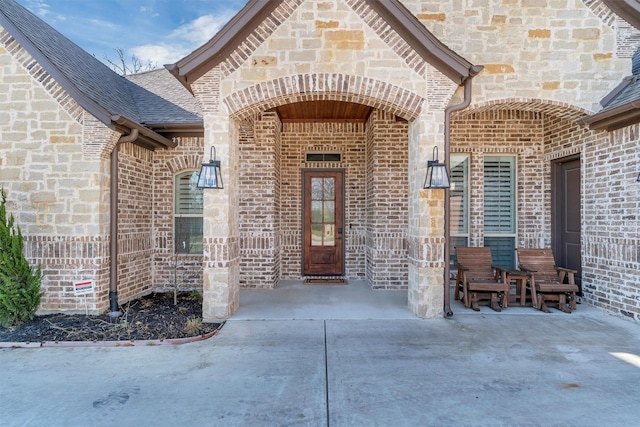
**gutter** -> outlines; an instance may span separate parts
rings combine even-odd
[[[110,187],[110,269],[109,304],[110,309],[109,316],[115,318],[120,316],[118,300],[118,259],[117,236],[119,222],[118,221],[118,171],[119,167],[118,156],[120,145],[124,143],[133,143],[142,147],[153,151],[156,148],[173,148],[177,146],[177,142],[164,137],[153,131],[121,115],[112,115],[110,118],[113,125],[123,134],[117,142],[111,153],[110,160],[110,172],[111,176]]]
[[[136,142],[141,146],[152,150],[159,147],[166,148],[174,148],[179,144],[172,140],[164,137],[140,124],[120,115],[113,115],[109,117],[114,125],[115,123],[117,130],[123,133],[129,131],[137,130],[138,132],[136,139],[131,142]]]
[[[451,307],[451,293],[449,284],[450,278],[450,264],[449,260],[451,251],[450,244],[450,188],[445,189],[444,212],[445,242],[444,259],[445,263],[444,274],[444,313],[445,317],[452,317],[453,313]],[[464,98],[461,103],[449,106],[445,110],[444,137],[444,163],[450,167],[450,118],[452,113],[465,109],[470,105],[472,94],[472,79],[468,78],[463,81],[464,91]]]
[[[592,130],[602,130],[611,131],[637,123],[640,121],[640,100],[636,100],[611,109],[582,118],[576,122],[580,125],[586,125]]]

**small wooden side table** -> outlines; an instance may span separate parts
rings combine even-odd
[[[529,278],[529,274],[525,272],[518,270],[503,270],[505,274],[505,281],[509,284],[513,281],[515,281],[516,287],[516,302],[520,303],[515,305],[523,306],[528,305],[526,296],[527,290],[527,282]],[[531,286],[531,306],[535,307],[537,299],[535,287]]]

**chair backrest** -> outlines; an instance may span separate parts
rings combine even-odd
[[[492,267],[492,257],[490,247],[457,247],[455,248],[458,266],[465,269],[468,280],[495,280],[495,276]]]
[[[559,279],[552,250],[550,248],[538,249],[518,248],[516,249],[518,256],[518,263],[521,269],[533,270],[536,281],[558,281]]]

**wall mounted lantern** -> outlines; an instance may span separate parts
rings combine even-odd
[[[423,189],[434,188],[444,188],[442,189],[450,188],[450,183],[446,165],[443,163],[439,163],[438,158],[438,147],[436,146],[433,151],[433,160],[427,161],[427,173]]]
[[[223,185],[220,166],[220,161],[216,159],[215,147],[212,145],[210,152],[210,159],[208,163],[203,163],[200,172],[197,187],[203,189],[205,188],[222,189]]]

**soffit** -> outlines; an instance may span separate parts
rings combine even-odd
[[[357,123],[366,122],[371,112],[372,108],[368,106],[360,104],[341,101],[321,100],[323,101],[309,101],[292,103],[279,106],[274,109],[278,114],[282,122],[340,122]]]

